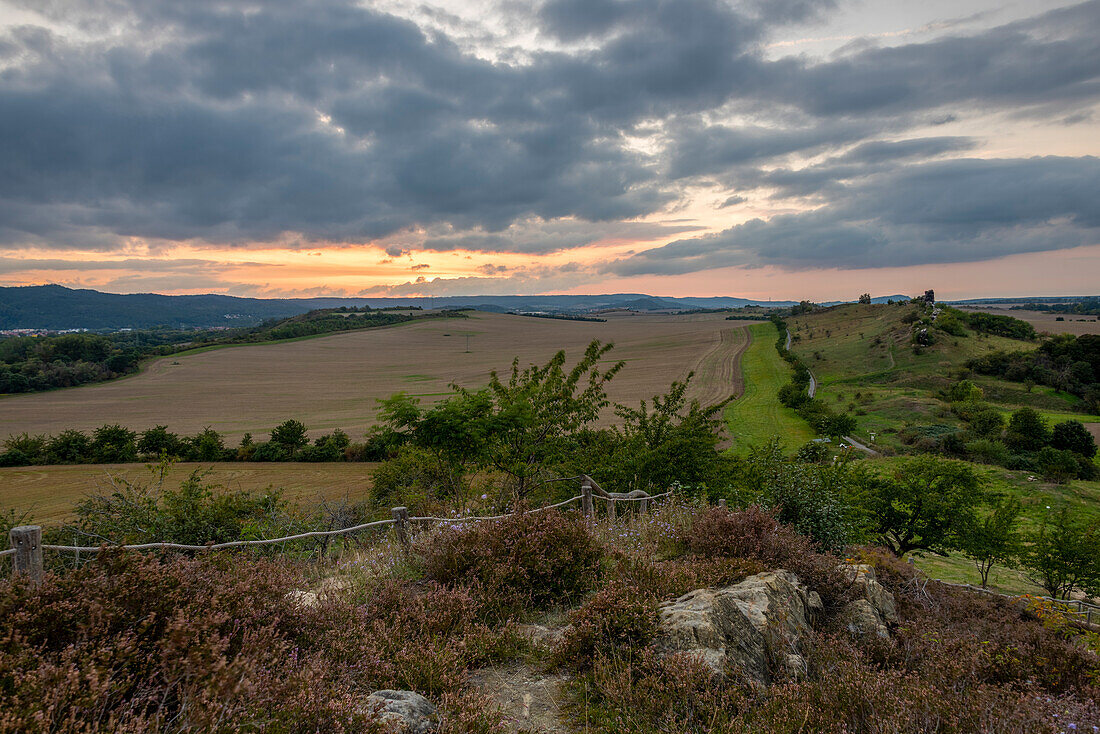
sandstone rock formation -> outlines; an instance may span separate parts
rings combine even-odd
[[[765,685],[771,682],[775,672],[781,671],[797,679],[805,674],[806,665],[802,655],[801,639],[810,631],[812,622],[822,609],[821,599],[815,592],[807,590],[791,572],[778,570],[752,576],[735,585],[716,589],[698,589],[660,607],[661,647],[666,652],[685,652],[699,655],[718,676],[725,677],[731,669],[749,679]]]
[[[884,638],[889,638],[889,625],[898,622],[893,595],[877,582],[873,567],[864,564],[856,565],[846,564],[840,567],[849,577],[862,595],[848,604],[842,609],[838,617],[839,621],[850,633],[859,635],[874,634]]]

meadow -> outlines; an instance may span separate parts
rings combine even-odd
[[[175,487],[195,470],[207,472],[206,481],[233,490],[261,491],[270,487],[283,490],[283,498],[308,507],[323,500],[357,502],[369,498],[371,482],[370,477],[377,464],[364,462],[346,463],[285,463],[222,462],[214,463],[180,462],[172,465],[165,476],[165,486]],[[53,523],[71,518],[75,505],[90,494],[112,491],[111,477],[146,484],[151,478],[150,468],[143,464],[108,464],[97,465],[36,466],[0,468],[0,513],[9,511],[26,512],[37,523]]]
[[[514,356],[523,364],[547,361],[559,348],[576,357],[592,339],[616,343],[609,360],[625,360],[626,366],[609,386],[610,400],[632,405],[666,391],[671,382],[694,370],[698,376],[689,396],[710,404],[740,392],[738,356],[745,343],[743,327],[751,322],[726,321],[722,314],[665,315],[609,314],[606,322],[567,321],[475,312],[461,321],[426,321],[283,343],[226,347],[157,359],[139,374],[113,382],[0,399],[2,434],[55,434],[70,427],[88,432],[104,424],[118,423],[138,431],[161,424],[180,434],[194,434],[208,426],[222,433],[231,445],[248,431],[260,437],[288,418],[301,420],[314,436],[339,427],[358,440],[374,422],[378,400],[403,390],[428,402],[447,394],[451,383],[473,388],[486,384],[491,370],[507,371]]]

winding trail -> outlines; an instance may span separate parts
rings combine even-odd
[[[875,450],[861,443],[852,437],[847,435],[841,437],[853,447],[871,456],[880,456],[881,454]]]
[[[810,380],[807,391],[808,397],[814,398],[817,390],[817,383],[816,379],[811,372],[807,369]],[[789,352],[791,347],[792,337],[789,328],[786,332],[786,337],[785,350]]]

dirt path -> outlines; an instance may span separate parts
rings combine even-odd
[[[524,665],[516,665],[482,669],[471,676],[472,685],[487,694],[500,709],[511,721],[510,730],[514,732],[536,732],[551,733],[568,731],[561,719],[560,708],[563,698],[562,685],[566,680],[566,676],[541,674]]]
[[[696,396],[703,406],[716,404],[732,396],[737,397],[744,393],[744,383],[741,371],[741,357],[751,342],[751,337],[747,327],[742,326],[721,330],[716,336],[714,344],[698,361],[693,368],[696,374],[693,383],[696,387]]]

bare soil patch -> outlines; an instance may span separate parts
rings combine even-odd
[[[374,422],[378,399],[403,390],[428,402],[447,394],[451,382],[472,388],[486,384],[490,370],[506,371],[516,355],[522,365],[544,362],[561,348],[574,360],[591,339],[617,344],[609,358],[626,360],[626,366],[609,386],[611,400],[628,404],[665,392],[672,380],[684,378],[693,367],[699,374],[688,397],[716,402],[738,391],[738,351],[746,322],[726,321],[721,314],[667,315],[609,314],[606,322],[565,321],[476,312],[469,320],[431,320],[383,329],[351,332],[289,343],[241,346],[155,360],[143,373],[119,381],[45,393],[0,398],[0,439],[12,433],[55,434],[69,427],[89,431],[106,423],[119,423],[137,430],[165,424],[174,432],[193,434],[210,425],[234,443],[247,431],[262,439],[274,426],[291,417],[305,422],[313,436],[342,427],[357,441]]]
[[[471,676],[471,684],[487,695],[509,719],[513,732],[565,732],[570,730],[562,723],[560,711],[564,696],[561,685],[568,679],[564,675],[539,673],[524,665],[481,669]]]

